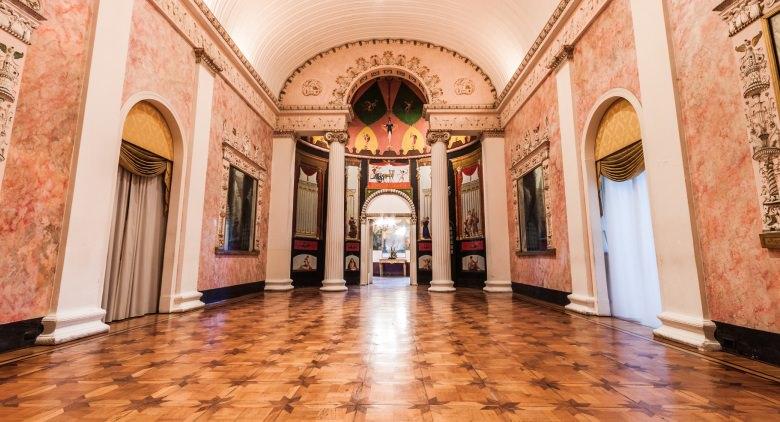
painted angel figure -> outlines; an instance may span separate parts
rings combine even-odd
[[[388,147],[388,149],[392,150],[392,136],[394,124],[392,122],[391,117],[388,117],[387,123],[383,125],[387,133]]]

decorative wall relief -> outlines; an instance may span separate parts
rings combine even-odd
[[[551,225],[551,208],[549,190],[549,156],[550,144],[547,118],[543,127],[539,126],[526,133],[522,141],[515,143],[511,150],[511,162],[510,177],[514,184],[512,201],[513,205],[515,226],[521,230],[516,247],[516,252],[521,255],[524,251],[522,231],[524,223],[521,219],[522,211],[522,199],[519,194],[521,186],[518,186],[524,176],[540,168],[544,192],[542,199],[546,223],[546,250],[554,250],[554,245]]]
[[[257,181],[256,193],[255,234],[260,232],[259,225],[263,215],[262,208],[262,196],[267,180],[267,173],[265,167],[258,163],[264,162],[264,152],[251,143],[247,135],[238,135],[236,128],[223,132],[222,152],[223,150],[221,185],[223,193],[220,197],[220,209],[217,233],[216,251],[225,250],[225,228],[228,209],[228,194],[231,167],[235,167],[253,178]],[[254,250],[259,250],[263,244],[260,236],[254,236]]]
[[[471,79],[467,78],[459,78],[454,82],[455,93],[458,95],[463,95],[467,96],[473,94],[475,87],[474,83]]]
[[[730,0],[722,3],[716,9],[727,24],[729,35],[733,36],[734,46],[739,62],[740,77],[743,91],[745,116],[748,123],[747,142],[751,150],[760,187],[758,193],[762,211],[761,215],[763,230],[759,237],[763,247],[780,250],[780,122],[776,95],[779,81],[777,55],[778,51],[769,32],[772,28],[769,18],[780,12],[780,7],[769,8],[776,4],[776,0]]]
[[[320,81],[315,79],[306,80],[302,86],[302,94],[306,96],[319,96],[322,92],[322,85]]]

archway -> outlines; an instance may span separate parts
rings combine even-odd
[[[102,297],[102,306],[106,311],[106,322],[128,318],[150,313],[174,311],[173,299],[181,287],[176,279],[182,225],[183,175],[188,161],[181,129],[169,103],[157,94],[143,91],[130,97],[122,108],[122,130],[120,154],[117,161],[119,171],[113,175],[116,179],[111,230]],[[128,254],[127,249],[136,248],[135,254]],[[116,235],[119,230],[125,231],[121,237]],[[127,235],[135,229],[135,234]],[[151,207],[155,211],[149,214]]]
[[[398,190],[388,189],[374,192],[365,201],[361,211],[361,254],[360,285],[373,284],[374,264],[377,259],[386,259],[390,262],[395,263],[402,261],[403,270],[408,276],[410,285],[417,285],[416,228],[417,219],[414,204],[408,195]],[[403,234],[407,241],[405,245],[392,245],[382,244],[378,255],[373,244],[375,230],[381,225],[393,226],[391,219],[395,221],[406,221],[407,230]],[[395,257],[382,257],[383,254],[391,253],[392,250],[398,253]],[[380,269],[382,275],[384,262],[378,262]],[[400,249],[403,249],[403,256],[399,255]]]
[[[662,325],[657,317],[661,312],[661,296],[643,153],[638,100],[624,89],[606,94],[591,113],[586,130],[582,152],[584,177],[593,266],[592,273],[597,297],[596,304],[599,312],[653,327]]]

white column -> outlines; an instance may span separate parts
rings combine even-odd
[[[294,134],[290,132],[275,132],[273,136],[271,183],[269,219],[274,224],[269,224],[266,269],[265,291],[285,291],[293,288],[290,272],[291,265],[293,220],[293,207],[295,172],[295,159],[296,143]]]
[[[662,313],[658,316],[663,325],[654,331],[655,335],[707,350],[719,349],[720,345],[714,338],[714,325],[708,318],[708,311],[703,292],[703,277],[697,256],[697,240],[687,184],[683,143],[678,121],[678,108],[663,1],[630,0],[636,47],[642,105],[640,116],[654,236],[662,298]]]
[[[346,283],[343,276],[344,268],[344,240],[345,218],[345,144],[348,138],[347,132],[328,132],[325,137],[329,144],[328,183],[328,195],[324,279],[320,291],[347,291]]]
[[[410,221],[410,245],[409,254],[410,258],[409,269],[410,284],[414,286],[418,285],[417,278],[417,230],[418,224],[416,219],[413,217]]]
[[[372,251],[372,244],[370,236],[369,223],[368,219],[364,217],[361,217],[361,233],[360,237],[361,241],[361,252],[360,285],[368,285],[370,280],[370,273],[372,270],[372,259],[371,255]]]
[[[160,312],[183,312],[203,307],[204,303],[200,299],[202,295],[198,290],[198,283],[207,172],[208,156],[211,132],[215,68],[209,67],[210,59],[201,52],[196,50],[196,56],[199,63],[192,144],[187,149],[189,153],[188,165],[185,164],[184,205],[181,216],[183,230],[180,237],[182,248],[181,254],[176,254],[176,266],[166,262],[164,268]],[[176,281],[173,290],[166,283],[172,279]],[[171,277],[170,272],[179,268],[178,275]],[[180,162],[187,163],[186,157]]]
[[[427,135],[427,141],[431,148],[431,171],[432,193],[431,227],[432,247],[432,278],[431,285],[428,290],[432,292],[455,292],[454,283],[451,278],[451,261],[449,219],[449,205],[447,161],[447,147],[450,137],[449,132],[429,131]]]
[[[81,137],[78,141],[70,186],[69,206],[65,218],[64,236],[59,258],[49,313],[43,319],[44,331],[36,340],[36,344],[55,344],[108,331],[109,326],[102,322],[105,312],[101,307],[103,285],[109,237],[109,229],[111,218],[122,127],[121,108],[133,7],[134,2],[130,0],[117,1],[102,0],[98,7],[81,129]]]
[[[484,216],[487,277],[483,291],[497,293],[501,292],[511,293],[510,245],[508,229],[507,195],[506,182],[508,178],[505,162],[505,138],[503,132],[488,132],[483,135],[482,144],[482,186],[485,215]]]
[[[562,169],[563,173],[569,249],[569,257],[572,282],[572,293],[567,297],[570,301],[566,308],[575,312],[592,315],[609,315],[609,302],[606,288],[599,290],[594,288],[590,262],[591,252],[590,243],[588,235],[587,214],[584,202],[585,195],[581,164],[581,148],[576,135],[570,62],[568,58],[558,65],[555,76],[557,87],[562,155]],[[605,292],[604,296],[597,300],[594,296],[594,290]]]

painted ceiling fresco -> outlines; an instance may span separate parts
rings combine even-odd
[[[349,138],[346,148],[347,154],[368,157],[413,157],[427,155],[431,152],[425,141],[425,134],[428,129],[428,123],[423,117],[424,97],[416,87],[399,78],[379,78],[369,82],[356,91],[351,104],[355,116],[348,126]],[[463,136],[452,136],[448,148],[455,148],[471,142],[475,137]],[[328,145],[321,135],[303,139],[316,146],[327,149]]]

